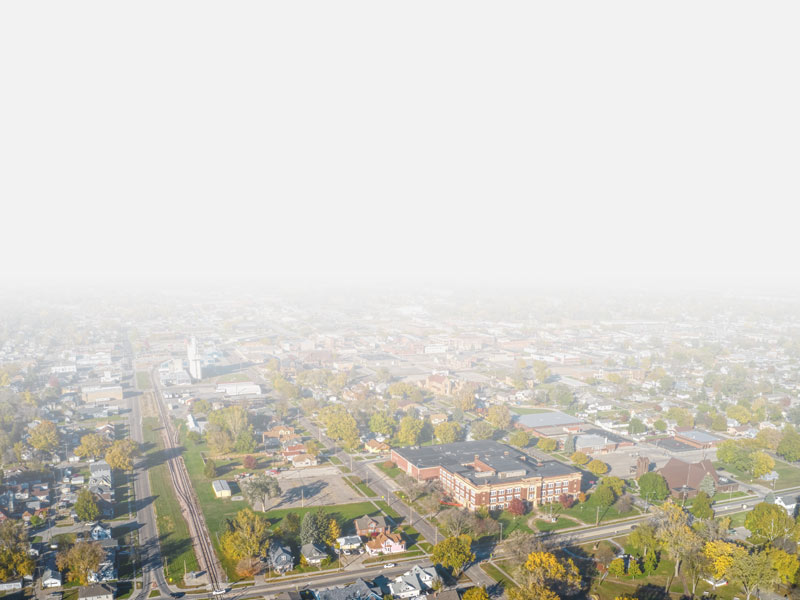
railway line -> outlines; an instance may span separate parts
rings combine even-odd
[[[181,456],[174,454],[167,457],[166,462],[171,480],[180,503],[184,517],[189,527],[200,568],[206,572],[215,597],[225,592],[226,576],[221,568],[209,536],[206,524],[185,465]],[[155,374],[151,371],[150,375],[153,385],[154,397],[164,429],[165,451],[176,450],[180,448],[178,433],[171,421],[165,407]]]

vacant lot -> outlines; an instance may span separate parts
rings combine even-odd
[[[278,478],[283,493],[280,499],[276,499],[267,509],[282,508],[293,508],[307,506],[321,506],[359,502],[364,499],[360,494],[345,483],[338,468],[332,467],[321,467],[281,473]]]

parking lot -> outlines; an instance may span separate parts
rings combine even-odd
[[[647,444],[643,444],[638,447],[596,456],[596,457],[609,465],[610,469],[609,474],[623,478],[632,478],[630,468],[635,467],[638,456],[646,456],[656,466],[651,466],[651,470],[655,470],[664,466],[670,458],[674,457],[686,462],[696,462],[707,458],[713,461],[716,460],[716,449],[704,450],[693,449],[689,451],[673,452]]]
[[[303,506],[312,506],[342,504],[363,501],[363,497],[343,481],[341,472],[335,466],[324,466],[305,469],[300,469],[281,472],[277,478],[283,492],[279,503],[273,504],[269,508],[295,508]]]

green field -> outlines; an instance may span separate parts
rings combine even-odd
[[[381,463],[376,463],[376,466],[389,477],[393,479],[397,477],[403,471],[399,467],[395,466],[387,468],[382,461]]]
[[[166,561],[165,569],[171,582],[180,582],[184,574],[184,561],[188,571],[200,570],[192,545],[187,524],[184,519],[169,476],[167,464],[162,463],[148,468],[151,491],[154,498],[154,506],[162,556]],[[143,420],[143,433],[145,443],[154,444],[149,454],[156,454],[164,448],[157,419],[153,417],[148,417]]]
[[[576,504],[572,507],[568,509],[564,509],[558,504],[554,514],[576,519],[588,524],[594,524],[599,515],[599,521],[601,522],[628,517],[640,514],[640,511],[634,507],[629,511],[625,513],[621,513],[614,507],[598,507],[593,493],[586,502]]]
[[[548,520],[536,519],[534,523],[537,529],[542,532],[551,531],[577,526],[579,524],[574,521],[560,516],[555,523]]]
[[[136,384],[137,388],[144,391],[152,389],[152,384],[149,373],[145,372],[136,372]]]
[[[484,563],[480,565],[481,569],[501,585],[506,591],[514,587],[513,582],[498,568],[494,565],[489,563]]]
[[[773,485],[776,491],[800,486],[800,468],[794,466],[779,459],[775,459],[775,466],[774,470],[778,473],[778,478]],[[749,474],[731,465],[721,462],[717,462],[713,465],[718,468],[722,468],[729,472],[738,480],[744,483],[757,483],[766,487],[772,487],[773,483],[752,478]]]

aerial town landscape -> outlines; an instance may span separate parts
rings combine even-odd
[[[794,299],[714,295],[701,298],[508,296],[447,293],[311,297],[270,294],[162,294],[151,305],[134,296],[5,300],[0,319],[0,592],[8,596],[54,600],[182,598],[359,600],[428,597],[447,600],[577,598],[781,597],[792,593],[800,577],[798,553],[800,477],[800,323]]]

